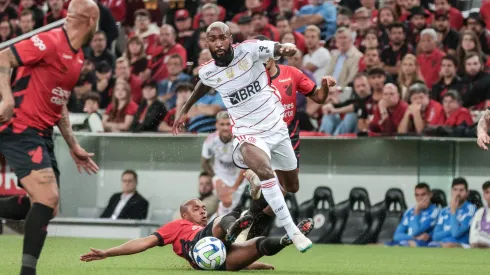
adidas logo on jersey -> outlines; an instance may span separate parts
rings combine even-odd
[[[235,92],[230,94],[229,96],[231,104],[234,105],[238,104],[243,101],[247,100],[250,97],[254,95],[261,90],[260,84],[259,81],[255,81],[247,86]]]

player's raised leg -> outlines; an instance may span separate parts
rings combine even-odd
[[[252,239],[242,243],[233,243],[228,253],[226,261],[226,271],[236,271],[248,268],[253,269],[255,268],[251,265],[264,256],[271,256],[275,255],[288,246],[292,244],[292,242],[287,235],[281,238],[260,237]],[[308,235],[314,227],[314,223],[312,219],[306,219],[296,226],[295,226],[300,234]]]
[[[285,201],[283,194],[274,174],[269,157],[263,150],[256,146],[245,142],[239,148],[245,163],[250,169],[256,173],[260,180],[262,193],[265,199],[272,209],[276,216],[284,227],[288,235],[292,240],[298,250],[304,252],[311,248],[312,242],[301,233],[296,226],[293,221]]]

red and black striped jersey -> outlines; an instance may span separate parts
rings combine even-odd
[[[69,41],[66,31],[62,28],[58,28],[35,35],[29,39],[18,42],[10,47],[19,65],[13,85],[12,90],[15,100],[14,114],[11,120],[0,127],[0,129],[10,125],[17,134],[29,127],[42,131],[51,129],[60,119],[63,107],[67,102],[73,89],[79,78],[84,59],[83,51],[73,49]]]

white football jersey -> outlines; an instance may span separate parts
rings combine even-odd
[[[271,85],[270,78],[264,64],[268,59],[273,57],[274,53],[274,46],[277,42],[269,41],[248,40],[240,44],[234,45],[234,58],[228,67],[218,67],[213,60],[203,65],[199,71],[199,76],[203,84],[213,88],[220,93],[224,103],[231,118],[234,136],[263,134],[269,131],[274,132],[282,127],[287,127],[283,119],[284,109],[280,100],[280,94]]]
[[[232,155],[234,150],[232,141],[225,143],[222,142],[217,131],[208,136],[205,141],[202,148],[202,157],[206,159],[210,159],[214,157],[214,161],[213,168],[215,175],[222,179],[228,187],[233,187],[241,169],[235,166]]]

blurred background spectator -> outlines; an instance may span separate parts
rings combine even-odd
[[[128,131],[133,122],[136,113],[139,106],[131,99],[130,88],[129,84],[123,79],[118,79],[115,84],[112,98],[111,102],[108,106],[103,117],[103,123],[105,131],[110,132],[121,132]]]
[[[157,84],[154,80],[143,84],[142,88],[143,98],[134,117],[130,130],[132,132],[156,132],[159,125],[162,120],[166,115],[167,111],[164,104],[158,100],[157,93]]]

